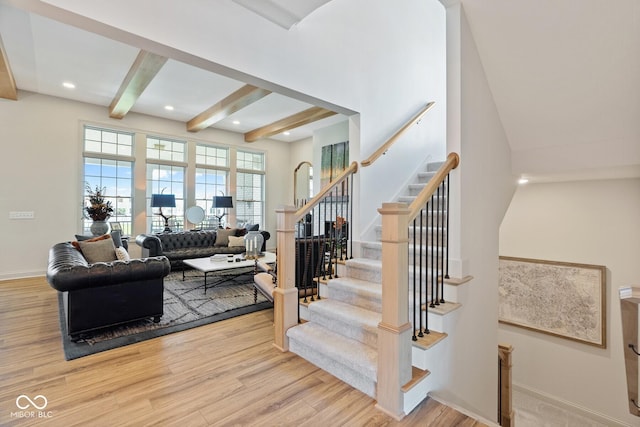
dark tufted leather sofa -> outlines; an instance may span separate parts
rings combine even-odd
[[[170,264],[166,257],[143,258],[124,261],[101,262],[89,264],[80,252],[69,242],[55,244],[50,250],[46,279],[52,287],[62,293],[68,334],[73,341],[82,338],[90,331],[127,322],[152,317],[157,323],[163,314],[163,281],[170,271]]]
[[[184,269],[183,260],[206,257],[218,254],[238,254],[244,252],[245,248],[241,246],[215,246],[216,236],[216,230],[203,230],[201,231],[195,231],[173,232],[154,234],[141,234],[136,237],[136,242],[142,249],[142,257],[161,256],[166,256],[169,260],[173,269]],[[264,239],[262,251],[265,251],[267,241],[270,237],[270,233],[264,230],[260,232]]]

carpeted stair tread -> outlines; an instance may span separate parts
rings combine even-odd
[[[373,311],[339,301],[330,299],[324,299],[309,305],[309,321],[315,323],[347,337],[356,340],[373,347],[377,347],[378,325],[381,320],[381,313]]]
[[[355,305],[363,308],[377,312],[381,312],[382,290],[381,284],[350,277],[339,277],[331,280],[328,284],[328,298]]]
[[[371,347],[327,329],[312,322],[308,322],[288,329],[287,334],[289,338],[289,350],[310,362],[372,397],[375,397],[375,386],[377,379],[377,351]]]

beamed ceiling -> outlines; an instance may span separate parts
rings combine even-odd
[[[20,102],[19,89],[89,103],[105,107],[105,115],[115,119],[121,119],[130,113],[139,113],[183,122],[187,131],[195,133],[207,128],[215,128],[243,134],[245,141],[249,143],[265,138],[291,142],[311,137],[315,130],[346,120],[346,116],[337,112],[286,96],[115,41],[96,34],[0,3],[0,97]],[[299,16],[287,15],[285,26],[312,10],[298,12]],[[265,13],[268,20],[279,10],[272,5]],[[62,85],[66,82],[76,86],[72,90]],[[314,1],[313,7],[317,7],[325,1]]]

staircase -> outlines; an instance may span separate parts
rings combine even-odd
[[[377,227],[378,242],[361,242],[361,258],[354,258],[338,265],[338,277],[324,282],[320,286],[321,299],[300,307],[300,317],[306,322],[288,329],[289,350],[293,352],[375,399],[378,368],[378,326],[382,318],[382,244],[380,240],[381,227]],[[427,316],[430,333],[413,342],[411,358],[413,369],[413,378],[402,388],[404,415],[408,413],[420,403],[431,389],[439,383],[438,374],[429,375],[440,363],[446,363],[446,347],[441,344],[452,330],[456,310],[461,307],[456,302],[456,286],[465,282],[452,280],[445,287],[444,297],[447,302],[429,310]],[[400,197],[398,201],[410,204],[439,168],[440,163],[427,165],[426,171],[418,174],[417,183],[409,185],[406,196]],[[423,242],[430,242],[431,228],[423,227],[416,231],[423,235]],[[413,283],[412,270],[409,266],[409,284]],[[424,244],[423,253],[429,254],[431,249]],[[413,229],[409,228],[410,242],[413,242]],[[408,319],[412,322],[413,314],[410,310]],[[426,316],[424,311],[419,315]]]

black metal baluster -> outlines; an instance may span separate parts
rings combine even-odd
[[[339,192],[337,184],[334,188],[333,193],[334,195],[332,199],[333,214],[334,222],[335,227],[333,228],[334,232],[333,238],[334,250],[332,253],[335,253],[334,271],[332,273],[334,278],[338,278],[338,252],[339,248],[338,239],[338,234],[340,227],[338,227],[338,208],[340,203],[340,199]]]
[[[418,302],[416,305],[416,309],[420,311],[421,328],[420,337],[424,337],[424,333],[429,334],[427,314],[427,303],[426,305],[427,297],[427,285],[426,281],[423,281],[423,257],[426,255],[423,253],[424,247],[423,241],[424,227],[424,207],[420,212],[420,228],[419,251],[419,259],[420,291],[420,297]],[[423,299],[425,302],[424,327],[422,327],[422,321],[423,317],[422,310],[422,305]],[[423,297],[423,283],[425,288],[425,294]],[[428,207],[428,203],[426,206]]]
[[[311,292],[311,301],[315,301],[317,295],[319,300],[319,289],[317,286],[316,275],[316,271],[317,265],[315,255],[315,246],[313,236],[309,239],[310,238],[305,239],[305,245],[311,245],[306,247],[306,251],[310,253],[309,266],[309,274],[311,282],[308,287],[309,289],[304,292]]]
[[[424,242],[423,244],[422,237],[423,239],[422,230],[430,225],[428,216],[429,210],[429,202],[420,210],[420,293],[421,291],[419,308],[420,310],[420,319],[422,319],[422,307],[424,302],[424,334],[430,334],[429,325],[429,280],[427,270],[427,262],[429,254],[429,248],[428,250],[429,242],[427,236],[424,236]],[[424,295],[421,294],[424,285]]]
[[[315,255],[314,261],[315,265],[314,270],[314,280],[316,288],[317,299],[320,300],[321,296],[319,291],[320,287],[320,276],[324,270],[324,252],[323,247],[324,241],[318,231],[318,235],[312,235],[312,244],[313,250],[318,251]],[[317,206],[318,212],[319,217],[319,206]],[[320,224],[318,224],[318,229],[320,228]]]
[[[325,248],[326,240],[325,236],[321,232],[322,223],[321,218],[320,203],[314,207],[315,212],[316,210],[317,215],[314,219],[314,229],[317,229],[314,236],[318,238],[318,249],[320,252],[319,257],[321,264],[322,279],[326,281],[326,264],[324,255],[326,251],[326,246]]]
[[[441,193],[441,198],[439,202],[440,206],[438,216],[438,232],[440,237],[439,240],[439,266],[440,296],[440,303],[445,303],[444,294],[444,268],[443,264],[444,260],[444,218],[441,218],[441,213],[444,209],[444,182],[442,182],[438,189],[439,196]],[[442,191],[439,189],[442,188]]]
[[[347,224],[347,229],[349,237],[350,243],[350,255],[349,259],[353,259],[353,236],[352,229],[353,223],[352,225],[353,215],[353,176],[349,177],[350,189],[349,200],[350,212],[351,222]]]
[[[415,274],[416,258],[416,218],[413,221],[413,249],[412,253],[413,261],[413,298],[414,302],[413,313],[413,325],[412,340],[417,342],[416,329],[418,323],[416,318],[418,311],[416,305],[416,300],[417,292],[416,285],[417,275]]]
[[[327,196],[323,199],[324,211],[324,215],[322,223],[324,224],[325,248],[325,255],[327,250],[329,251],[329,255],[326,261],[326,270],[329,277],[327,278],[332,279],[332,273],[331,244],[331,228],[327,232],[326,226],[328,217],[327,212],[329,208],[328,205],[329,199],[328,201],[329,196]]]
[[[294,283],[298,290],[303,289],[304,299],[303,297],[303,302],[306,303],[308,302],[307,297],[306,286],[304,283],[304,266],[301,258],[302,254],[302,250],[304,246],[305,241],[305,237],[299,238],[296,243],[295,248],[296,257],[295,258],[295,276],[296,283]],[[297,282],[300,281],[300,283]]]
[[[449,180],[450,174],[447,174],[446,180],[447,197],[445,207],[447,211],[442,213],[446,216],[446,252],[445,273],[445,278],[447,279],[451,278],[449,276]]]
[[[431,284],[431,301],[429,306],[432,308],[435,308],[434,297],[437,302],[437,298],[436,291],[437,287],[434,282],[434,238],[433,233],[428,233],[427,236],[428,241],[430,241],[430,254],[428,253],[430,260],[428,269],[430,274],[429,280]],[[434,196],[433,194],[430,201],[431,205],[431,210],[429,215],[428,213],[428,218],[427,231],[429,228],[433,228],[434,222],[434,207],[435,203]]]

